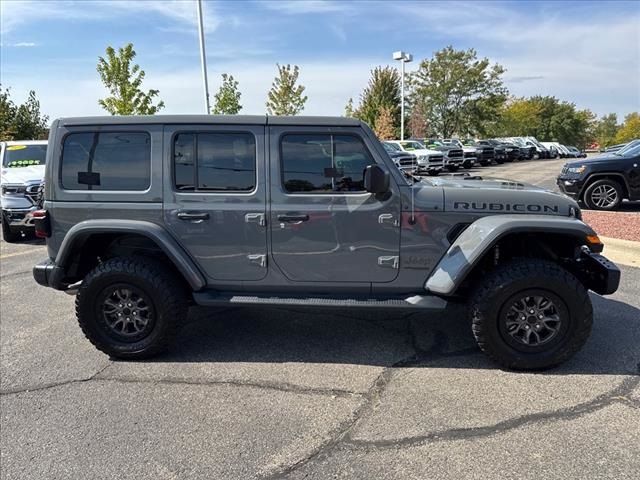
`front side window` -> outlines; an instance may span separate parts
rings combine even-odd
[[[176,136],[174,142],[174,172],[176,189],[182,191],[227,191],[248,192],[254,190],[256,183],[256,145],[254,135],[247,133],[181,133]]]
[[[364,173],[367,166],[375,162],[361,139],[352,135],[322,135],[312,134],[308,135],[292,134],[283,136],[281,142],[281,162],[283,185],[286,191],[290,193],[322,193],[345,192],[364,192]]]
[[[136,132],[83,132],[70,134],[65,137],[63,147],[61,177],[62,186],[66,189],[77,190],[141,191],[149,188],[150,184],[151,152],[149,133]]]

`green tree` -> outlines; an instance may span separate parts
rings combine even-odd
[[[635,139],[640,139],[640,113],[634,112],[626,116],[623,124],[620,128],[616,135],[615,139],[616,143],[625,143]]]
[[[377,137],[381,140],[390,140],[395,138],[396,130],[396,126],[394,125],[394,121],[392,109],[386,106],[380,108],[378,117],[375,124],[375,132]]]
[[[525,98],[513,98],[508,101],[500,112],[498,119],[489,130],[492,136],[535,136],[540,127],[541,117],[540,119],[541,107],[537,104]]]
[[[371,71],[371,76],[367,85],[361,94],[360,99],[360,103],[354,115],[365,122],[375,130],[377,120],[380,116],[382,109],[387,108],[391,114],[393,129],[398,135],[400,120],[400,77],[396,69],[389,67],[377,67]]]
[[[0,88],[0,140],[19,140],[46,139],[48,132],[48,116],[41,113],[39,100],[38,100],[34,91],[29,91],[28,97],[25,103],[16,106],[10,97],[10,90]]]
[[[595,139],[601,147],[605,147],[615,143],[615,139],[619,129],[618,121],[616,113],[612,113],[603,116],[594,123],[593,135]]]
[[[153,115],[164,107],[164,102],[160,101],[154,106],[154,98],[158,96],[159,91],[151,89],[145,93],[141,88],[145,73],[138,64],[131,64],[137,54],[130,42],[124,47],[119,48],[117,53],[110,45],[106,50],[106,59],[99,56],[97,68],[101,80],[112,96],[98,100],[99,105],[113,115]]]
[[[16,106],[10,97],[10,88],[4,89],[0,86],[0,141],[12,140],[15,138],[14,123],[17,108]]]
[[[281,66],[277,63],[278,73],[273,82],[272,86],[268,94],[267,107],[267,111],[269,115],[298,115],[303,109],[308,97],[304,95],[305,87],[301,85],[296,85],[299,77],[299,67],[295,64],[292,69],[291,65]]]
[[[354,117],[354,113],[353,99],[351,98],[350,97],[345,107],[344,117]]]
[[[223,114],[234,115],[239,113],[242,108],[240,101],[241,94],[238,89],[239,82],[235,80],[233,76],[222,73],[222,84],[218,92],[214,95],[215,101],[212,111],[213,114]]]
[[[487,58],[479,59],[475,50],[458,51],[450,46],[436,52],[432,58],[423,60],[420,64],[418,70],[409,76],[410,100],[413,106],[420,104],[426,110],[429,123],[434,132],[444,137],[449,137],[456,133],[460,135],[475,134],[483,134],[497,116],[507,98],[507,91],[501,78],[506,69],[497,64],[491,65]]]
[[[592,138],[592,126],[594,119],[593,113],[588,110],[577,110],[575,104],[565,101],[561,101],[554,97],[550,96],[534,96],[528,100],[539,108],[539,123],[536,129],[532,133],[538,140],[545,141],[557,141],[563,144],[570,145],[574,145],[583,148]]]

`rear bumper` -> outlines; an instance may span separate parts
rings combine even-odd
[[[63,275],[64,273],[61,267],[57,266],[52,259],[47,259],[41,262],[40,262],[33,267],[33,275],[36,282],[40,285],[60,290],[64,290],[65,288],[62,282]]]

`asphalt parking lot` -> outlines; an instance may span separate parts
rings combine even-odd
[[[477,350],[463,311],[457,307],[440,316],[404,315],[375,312],[306,312],[295,309],[230,308],[217,310],[194,309],[170,353],[150,362],[113,361],[93,348],[83,337],[73,315],[73,297],[35,285],[30,267],[45,256],[44,245],[34,241],[20,244],[1,244],[0,369],[1,444],[0,477],[6,479],[85,478],[89,479],[364,478],[422,479],[427,478],[637,478],[640,471],[640,269],[624,266],[620,291],[606,298],[594,294],[595,321],[593,333],[585,348],[566,365],[545,373],[514,373],[498,369]],[[472,173],[516,179],[552,188],[562,160],[519,163],[476,169]]]

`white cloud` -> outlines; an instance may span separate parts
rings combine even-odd
[[[173,21],[182,26],[196,24],[197,18],[195,0],[161,0],[127,1],[102,0],[90,1],[68,0],[14,0],[0,2],[0,28],[3,34],[15,31],[19,26],[39,20],[65,20],[69,21],[80,20],[107,20],[136,13],[145,14],[155,13]],[[203,12],[206,28],[210,31],[215,30],[220,22],[212,2],[203,2]]]
[[[261,3],[268,8],[282,13],[292,15],[326,13],[345,12],[353,10],[347,2],[340,2],[328,0],[278,0],[276,1],[266,1]]]

